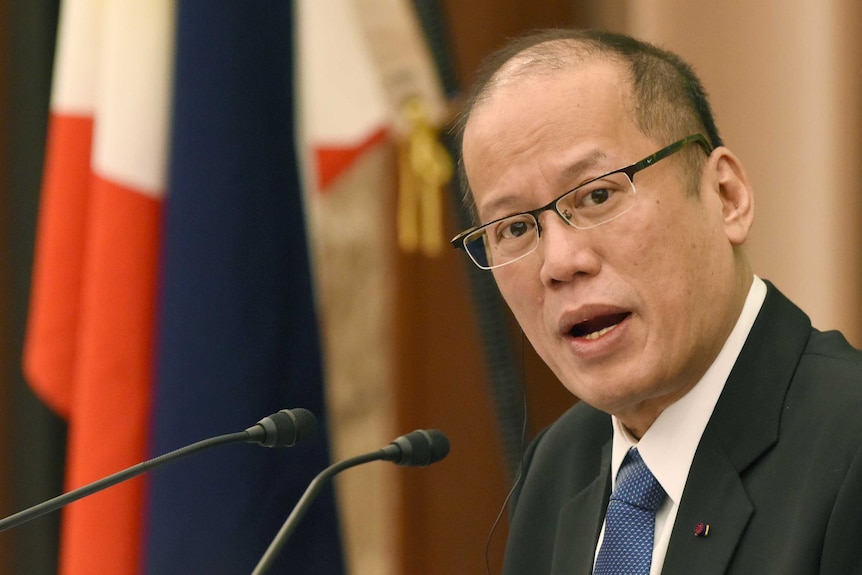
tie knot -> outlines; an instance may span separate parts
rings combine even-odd
[[[634,506],[654,512],[660,507],[666,497],[666,493],[644,462],[636,448],[631,448],[627,454],[618,472],[616,488],[611,496],[612,500],[620,500]]]

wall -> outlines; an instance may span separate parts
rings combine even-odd
[[[639,0],[628,2],[629,31],[680,53],[697,68],[713,101],[719,125],[727,144],[744,163],[755,190],[756,214],[749,250],[755,272],[773,282],[810,315],[816,328],[840,328],[856,346],[862,344],[862,275],[860,271],[862,244],[861,162],[862,145],[860,72],[862,12],[856,0],[784,1],[779,0],[700,2],[680,0]]]

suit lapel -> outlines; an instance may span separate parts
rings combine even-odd
[[[610,474],[611,442],[607,442],[603,449],[600,473],[592,483],[572,499],[562,508],[558,522],[553,561],[552,575],[589,575],[592,571],[596,543],[604,517],[610,495]]]
[[[683,498],[676,519],[662,573],[666,575],[685,575],[695,572],[699,575],[719,575],[725,573],[738,542],[751,516],[753,508],[738,473],[722,449],[708,440],[701,443],[689,474]],[[710,526],[707,536],[695,536],[695,528],[700,522]]]
[[[769,283],[767,297],[730,375],[699,445],[688,477],[665,560],[663,574],[673,575],[696,572],[702,575],[718,575],[726,572],[734,552],[753,511],[744,483],[746,471],[777,442],[782,407],[787,390],[811,331],[808,317]],[[702,522],[711,526],[707,537],[695,537],[695,525]]]

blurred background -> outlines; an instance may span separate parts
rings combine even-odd
[[[249,573],[310,479],[329,462],[376,449],[415,428],[440,428],[453,443],[449,458],[424,470],[374,463],[344,473],[311,509],[282,559],[303,573],[450,574],[499,572],[506,529],[505,516],[491,533],[512,481],[522,443],[575,402],[538,361],[502,305],[493,283],[448,246],[448,239],[469,223],[448,177],[447,128],[480,60],[508,37],[541,27],[594,27],[629,33],[679,53],[693,65],[706,85],[725,143],[742,160],[755,189],[756,223],[748,248],[756,274],[772,281],[810,315],[816,328],[841,330],[856,347],[862,345],[862,39],[862,6],[855,0],[780,0],[693,2],[682,0],[415,0],[177,1],[63,0],[0,0],[0,514],[4,517],[97,477],[208,436],[236,431],[283,407],[306,407],[317,413],[323,432],[314,445],[275,453],[245,445],[199,455],[0,535],[0,573]]]

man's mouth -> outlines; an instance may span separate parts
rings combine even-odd
[[[569,335],[575,338],[582,338],[588,340],[595,340],[603,336],[611,331],[631,314],[628,312],[622,312],[624,313],[611,314],[599,316],[586,320],[577,324],[569,331]]]

